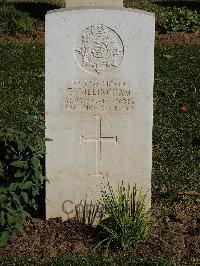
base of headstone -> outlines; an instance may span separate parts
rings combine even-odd
[[[102,6],[107,7],[105,6],[115,7],[119,7],[117,8],[123,7],[123,0],[83,0],[66,0],[66,8],[73,7],[83,6],[86,7],[92,7],[96,6],[98,7]]]

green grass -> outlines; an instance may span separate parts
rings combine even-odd
[[[150,12],[155,13],[156,23],[156,30],[160,31],[161,32],[199,32],[200,30],[200,15],[198,11],[197,11],[199,7],[197,3],[195,9],[196,10],[191,9],[191,8],[188,2],[184,4],[184,1],[178,1],[173,3],[172,6],[164,6],[163,7],[162,2],[159,2],[161,5],[155,2],[151,1],[144,1],[146,0],[137,1],[125,0],[124,2],[124,6],[130,8],[141,9]],[[179,6],[180,3],[182,3],[182,6]]]
[[[199,177],[200,171],[199,167],[200,157],[200,98],[199,83],[200,77],[199,72],[200,56],[198,52],[200,47],[197,44],[192,46],[156,47],[155,54],[155,78],[154,101],[154,112],[153,147],[154,151],[160,152],[160,156],[155,158],[153,164],[153,187],[168,192],[168,198],[174,195],[171,193],[181,189],[200,191]],[[180,103],[188,108],[188,112],[180,112]]]
[[[6,0],[6,5],[0,6],[0,21],[0,32],[7,32],[11,33],[20,32],[34,34],[34,25],[36,25],[38,20],[44,20],[45,15],[48,10],[63,7],[65,6],[65,0],[47,0],[49,1],[41,0]],[[174,6],[164,6],[146,1],[138,1],[124,0],[124,7],[132,8],[137,9],[141,9],[146,11],[155,13],[156,23],[156,30],[163,33],[168,32],[200,32],[200,14],[198,11],[200,6],[194,7],[187,6],[187,4],[179,7],[179,5],[174,4]],[[13,7],[8,5],[13,4]],[[33,21],[33,17],[35,18]]]
[[[153,163],[152,183],[153,189],[153,197],[154,201],[159,201],[156,191],[165,191],[167,199],[173,199],[175,192],[183,189],[200,191],[199,177],[200,171],[199,167],[200,155],[200,110],[199,71],[200,57],[198,45],[184,46],[164,46],[162,47],[157,45],[155,51],[155,77],[154,100],[153,150],[157,152],[158,156],[154,158]],[[34,115],[37,111],[44,116],[44,44],[13,44],[9,43],[5,44],[0,43],[0,120],[1,128],[10,127],[22,130],[26,132],[28,128],[34,121],[29,122],[27,118],[30,114]],[[180,112],[179,104],[187,106],[188,112]]]
[[[35,109],[44,115],[44,46],[37,44],[28,44],[24,45],[18,44],[2,44],[1,42],[0,47],[0,119],[0,123],[2,128],[9,126],[16,129],[26,131],[30,123],[27,121],[28,115],[35,115]]]
[[[6,0],[6,3],[45,3],[59,6],[63,6],[65,1],[63,0]]]

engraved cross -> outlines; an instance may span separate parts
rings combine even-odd
[[[95,176],[97,176],[102,175],[101,170],[101,166],[102,148],[102,142],[108,142],[117,143],[117,136],[113,137],[110,137],[102,136],[102,120],[100,117],[96,116],[95,115],[96,121],[96,136],[92,137],[89,137],[81,135],[81,143],[86,142],[94,142],[96,145],[96,172]]]

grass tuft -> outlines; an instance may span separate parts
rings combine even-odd
[[[118,247],[124,250],[128,248],[128,246],[132,244],[136,244],[147,236],[151,228],[151,225],[149,212],[146,211],[145,200],[145,196],[139,195],[136,200],[136,185],[132,189],[129,183],[126,189],[122,181],[122,183],[118,188],[117,194],[108,182],[108,188],[104,188],[102,191],[102,201],[105,211],[106,218],[102,220],[101,224],[104,229],[108,235],[108,245],[113,244]]]

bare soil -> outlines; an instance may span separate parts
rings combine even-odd
[[[162,34],[157,31],[156,34],[156,41],[161,44],[172,44],[170,45],[177,44],[200,44],[200,33],[188,33],[184,32],[168,33]],[[15,34],[0,34],[0,42],[9,42],[22,43],[26,43],[35,41],[39,43],[43,43],[45,38],[45,27],[43,22],[38,22],[35,24],[33,36],[19,33]]]
[[[16,43],[27,43],[32,42],[34,41],[39,43],[43,43],[45,39],[45,26],[43,22],[37,22],[37,24],[35,24],[33,33],[32,35],[19,33],[13,34],[4,33],[0,33],[0,42],[3,43],[11,42]]]
[[[164,34],[159,34],[157,31],[156,36],[156,41],[162,44],[171,44],[169,45],[178,44],[200,44],[200,33],[193,33],[179,32]]]
[[[160,259],[167,258],[183,265],[185,262],[190,261],[190,263],[184,265],[200,265],[200,203],[181,202],[175,204],[170,209],[160,205],[153,206],[152,213],[154,228],[150,236],[144,241],[140,243],[135,247],[131,247],[125,254],[124,251],[122,256],[136,254],[141,257],[155,259]],[[25,223],[25,227],[26,235],[22,235],[18,232],[14,232],[10,241],[6,246],[0,248],[0,257],[5,258],[31,257],[35,259],[37,266],[51,261],[61,253],[78,254],[83,254],[92,250],[99,242],[99,229],[80,224],[74,220],[62,221],[61,217],[46,221],[39,219],[31,219]],[[113,249],[112,254],[116,256],[121,255],[119,251]],[[103,247],[98,251],[101,254]]]

